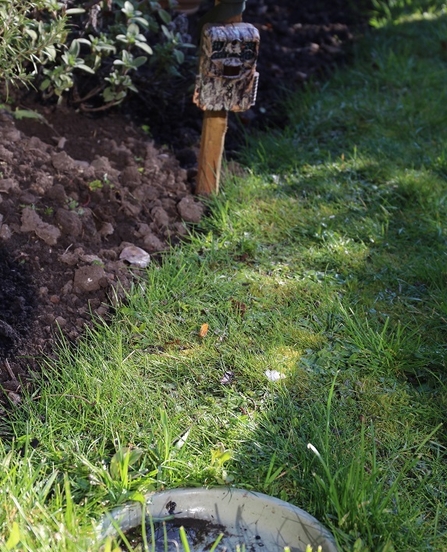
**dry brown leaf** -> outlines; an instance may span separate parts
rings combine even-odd
[[[235,299],[231,299],[232,304],[233,308],[240,316],[244,316],[245,314],[247,309],[247,305],[244,303]]]

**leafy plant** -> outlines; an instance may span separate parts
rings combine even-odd
[[[65,98],[67,92],[71,92],[70,101],[85,111],[97,111],[104,110],[121,103],[130,92],[138,92],[135,82],[135,74],[152,58],[158,70],[171,74],[178,74],[177,68],[184,60],[182,48],[188,46],[183,40],[181,34],[170,30],[168,26],[171,22],[171,15],[160,7],[159,2],[151,2],[146,4],[144,11],[140,11],[138,1],[116,1],[105,3],[96,3],[83,13],[70,19],[71,31],[68,38],[71,39],[70,46],[62,45],[61,50],[49,66],[42,69],[42,78],[39,86],[45,97],[57,96],[59,104]],[[154,47],[149,44],[150,40]]]
[[[226,450],[222,443],[220,443],[217,448],[211,450],[211,462],[208,471],[210,475],[217,483],[223,485],[232,483],[235,478],[228,474],[226,469],[224,468],[224,464],[232,459],[232,453],[230,450]]]
[[[0,44],[0,79],[7,84],[30,83],[41,67],[56,60],[58,44],[63,43],[67,35],[66,21],[72,11],[65,9],[63,4],[49,0],[7,0],[0,0],[1,37]]]
[[[103,173],[102,179],[96,179],[88,183],[88,187],[90,191],[94,191],[102,189],[107,186],[112,187],[113,189],[113,185],[110,181],[108,177],[107,173]]]
[[[2,34],[0,42],[0,78],[8,85],[12,83],[36,83],[44,98],[56,97],[59,104],[69,97],[71,103],[86,111],[98,111],[120,104],[130,92],[138,92],[136,85],[136,75],[151,57],[151,71],[173,76],[179,74],[177,68],[184,60],[183,48],[188,46],[182,34],[176,31],[170,14],[155,1],[149,2],[140,10],[140,3],[133,0],[88,3],[88,7],[77,7],[75,1],[59,2],[52,0],[22,1],[16,0],[9,2],[0,0],[0,20],[2,24]]]

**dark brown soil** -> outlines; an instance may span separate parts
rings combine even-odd
[[[38,111],[43,118],[16,120],[8,111],[0,110],[0,406],[20,402],[20,392],[39,371],[39,359],[53,351],[55,337],[60,330],[72,343],[80,337],[92,314],[107,318],[113,297],[128,287],[133,275],[144,270],[134,263],[143,261],[137,256],[149,252],[153,262],[159,262],[159,253],[183,239],[189,225],[199,222],[204,210],[201,201],[193,194],[202,115],[191,102],[191,87],[194,81],[193,71],[186,65],[183,75],[175,79],[162,99],[146,91],[132,98],[118,110],[97,117],[78,113],[68,106],[63,109],[45,105],[33,94],[23,95],[20,107]],[[350,45],[365,21],[348,1],[336,0],[249,0],[243,19],[258,26],[261,34],[261,52],[258,65],[260,84],[256,107],[238,116],[231,114],[226,144],[228,155],[235,156],[244,134],[254,129],[285,124],[287,115],[278,107],[284,89],[293,89],[310,79],[323,80],[337,64],[347,61]],[[187,19],[193,41],[198,19],[209,6],[206,2],[198,13]],[[143,132],[142,125],[150,126],[151,136]]]

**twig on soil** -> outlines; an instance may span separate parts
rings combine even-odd
[[[8,360],[6,358],[4,363],[8,372],[9,375],[12,381],[16,382],[18,381],[13,371],[12,370]]]

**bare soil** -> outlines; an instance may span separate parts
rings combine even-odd
[[[193,66],[186,64],[184,73],[173,81],[161,99],[151,86],[114,111],[94,116],[78,112],[68,105],[63,108],[43,103],[36,94],[23,91],[19,101],[20,108],[37,111],[42,118],[17,120],[6,110],[0,110],[0,407],[20,402],[21,390],[39,377],[42,357],[54,354],[55,339],[61,333],[74,344],[95,315],[107,319],[114,299],[127,289],[135,274],[142,273],[147,252],[153,262],[160,262],[160,253],[185,238],[188,226],[198,223],[206,210],[194,191],[202,114],[191,102],[191,88],[194,81]],[[235,157],[245,133],[261,128],[280,127],[288,121],[280,106],[280,100],[285,90],[294,89],[310,79],[323,81],[333,68],[349,59],[350,44],[364,28],[364,17],[354,10],[348,0],[258,0],[249,0],[243,19],[257,26],[261,34],[261,52],[258,64],[260,83],[257,104],[250,111],[236,116],[231,113],[226,145],[228,157]],[[197,21],[210,5],[205,2],[199,12],[186,20],[193,42]],[[142,131],[150,127],[151,136]]]

